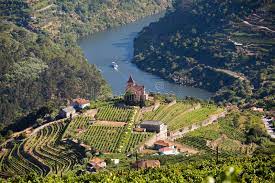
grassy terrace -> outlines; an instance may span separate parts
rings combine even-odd
[[[142,120],[159,120],[167,124],[168,125],[168,129],[172,131],[175,130],[192,125],[193,124],[200,122],[206,119],[211,115],[218,113],[222,111],[222,109],[217,107],[214,105],[201,105],[196,103],[184,102],[180,102],[171,106],[167,105],[162,105],[155,111],[145,113],[141,119]]]

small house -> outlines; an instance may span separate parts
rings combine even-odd
[[[120,160],[118,159],[111,159],[111,160],[115,165],[119,164]]]
[[[159,149],[159,154],[162,155],[176,155],[180,153],[178,152],[177,149],[169,147],[166,147]]]
[[[140,124],[140,128],[145,128],[147,132],[153,132],[162,133],[164,133],[162,132],[167,133],[167,125],[166,125],[160,121],[145,121]]]
[[[69,107],[63,108],[60,112],[60,117],[65,118],[73,117],[76,113],[76,111],[74,107],[70,106]]]
[[[89,162],[89,166],[90,165],[94,167],[105,168],[106,167],[106,163],[103,159],[96,157],[92,158],[91,158]]]
[[[154,149],[158,150],[165,147],[172,147],[170,143],[163,140],[159,140],[155,142],[154,145]]]
[[[160,166],[160,161],[158,160],[141,160],[136,162],[131,166],[134,168],[140,169],[155,168],[159,168]]]
[[[90,101],[82,98],[76,98],[78,99],[74,99],[72,103],[72,106],[76,109],[83,109],[90,106]]]
[[[260,112],[263,113],[264,111],[264,109],[262,108],[252,107],[251,110],[256,112]]]

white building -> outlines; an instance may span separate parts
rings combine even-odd
[[[145,121],[140,124],[140,128],[145,128],[147,132],[151,132],[164,133],[164,132],[167,133],[167,125],[166,125],[160,121]]]
[[[72,106],[77,109],[83,109],[90,106],[90,101],[85,99],[79,98],[75,99],[74,99],[72,103]]]
[[[167,137],[167,125],[166,125],[160,121],[145,121],[140,124],[140,128],[145,128],[147,132],[155,132],[157,133],[155,141],[160,140],[166,139]]]
[[[111,160],[115,165],[118,164],[119,164],[120,160],[118,159],[111,159]]]
[[[159,149],[159,153],[162,155],[176,155],[180,153],[178,152],[177,149],[169,147],[166,147]]]
[[[74,107],[70,106],[68,107],[67,107],[61,110],[60,112],[60,116],[63,118],[67,118],[72,117],[76,114],[76,109],[75,111]]]

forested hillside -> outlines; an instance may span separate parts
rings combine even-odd
[[[193,1],[185,0],[183,1],[179,0],[174,4],[175,10],[170,12],[158,22],[152,24],[141,32],[135,42],[135,57],[134,62],[141,68],[149,72],[154,73],[174,82],[181,84],[199,87],[211,91],[216,92],[214,99],[221,102],[230,102],[242,105],[246,104],[263,106],[267,108],[274,106],[274,47],[275,39],[274,10],[275,4],[271,1],[247,0],[230,1],[212,0],[214,1],[198,0]]]
[[[0,9],[0,72],[0,118],[1,124],[7,125],[14,122],[30,112],[38,109],[44,106],[50,106],[58,109],[60,104],[66,104],[67,99],[77,97],[93,98],[104,97],[110,95],[110,90],[95,66],[88,64],[76,42],[78,37],[114,26],[136,20],[141,17],[161,11],[168,6],[170,1],[164,0],[137,0],[133,1],[125,0],[108,1],[74,0],[52,0],[48,1],[44,0],[1,0]]]

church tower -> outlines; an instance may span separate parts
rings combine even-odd
[[[130,87],[134,86],[135,84],[134,79],[133,81],[131,74],[127,82],[127,88]]]

